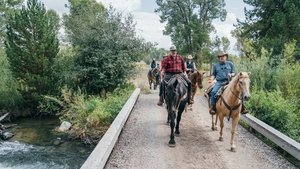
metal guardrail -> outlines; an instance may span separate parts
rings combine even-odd
[[[85,162],[81,167],[81,169],[100,169],[104,168],[105,165],[117,141],[123,127],[129,116],[129,115],[133,108],[138,98],[140,93],[140,89],[138,88],[137,88],[130,97],[125,104],[111,125],[93,151]]]
[[[300,160],[300,144],[294,140],[285,135],[277,130],[258,119],[249,114],[245,114],[247,115],[241,115],[241,120],[245,122],[250,126],[270,140],[280,147],[293,156],[297,159]]]

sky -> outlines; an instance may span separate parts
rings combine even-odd
[[[136,24],[137,34],[145,39],[146,41],[155,42],[158,44],[157,48],[163,48],[168,49],[172,44],[170,37],[163,34],[165,23],[160,23],[159,15],[153,11],[158,7],[154,0],[95,0],[107,6],[111,5],[118,10],[125,13],[129,13],[133,14]],[[218,35],[220,37],[224,36],[228,38],[231,42],[229,53],[237,53],[234,50],[234,45],[236,42],[235,38],[232,37],[230,33],[234,28],[233,24],[236,24],[236,18],[243,20],[244,18],[244,7],[246,6],[243,0],[225,0],[227,13],[227,17],[225,22],[217,21],[218,20],[213,21],[213,25],[215,26],[216,30],[216,34],[211,34],[211,37]],[[45,5],[47,9],[52,9],[56,11],[61,15],[69,11],[65,8],[65,4],[67,4],[67,0],[41,0]]]

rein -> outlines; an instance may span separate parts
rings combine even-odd
[[[225,106],[230,112],[229,111],[228,121],[229,121],[233,111],[237,110],[241,105],[241,103],[237,104],[237,105],[232,107],[226,103],[226,102],[222,95],[220,97],[222,102],[221,103],[223,102]],[[231,93],[237,98],[242,101],[242,105],[244,102],[244,101],[243,97],[238,96],[233,92],[231,88],[230,89]],[[237,80],[236,84],[236,86],[238,82]],[[243,91],[241,94],[243,95]]]

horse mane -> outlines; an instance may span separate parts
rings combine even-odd
[[[235,85],[240,78],[248,78],[249,76],[250,75],[246,72],[239,72],[236,76],[235,75],[229,84],[228,87],[232,87],[230,86]]]

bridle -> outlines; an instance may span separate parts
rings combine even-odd
[[[225,106],[230,112],[229,111],[228,121],[229,121],[233,111],[237,110],[244,102],[244,96],[243,98],[244,92],[242,91],[240,91],[240,96],[236,95],[232,90],[230,87],[230,89],[231,93],[237,98],[242,101],[240,102],[236,105],[232,107],[233,106],[228,105],[222,95],[220,97],[222,102],[221,103],[223,102]],[[241,78],[250,78],[246,76],[242,76],[238,78],[236,84],[234,85],[238,85],[237,84]]]

